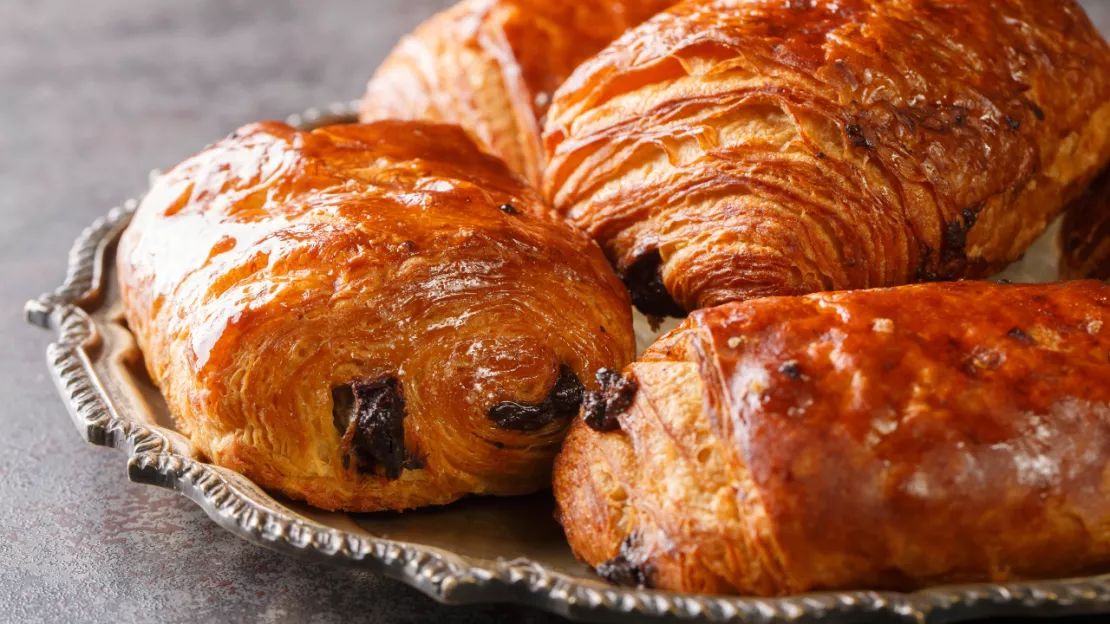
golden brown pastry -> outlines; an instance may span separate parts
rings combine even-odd
[[[556,461],[554,481],[559,515],[575,554],[613,581],[690,592],[776,595],[823,589],[909,589],[937,583],[1060,576],[1110,562],[1110,286],[1094,280],[1032,285],[956,282],[752,300],[697,311],[620,374],[603,372],[604,392],[589,396]]]
[[[1110,159],[1110,49],[1074,0],[1008,0],[995,2],[916,0],[687,0],[641,25],[579,67],[556,94],[546,122],[544,192],[557,209],[599,241],[632,290],[633,302],[646,312],[669,314],[753,297],[893,285],[922,280],[985,276],[1019,257],[1067,202],[1077,196]]]
[[[465,0],[431,18],[400,43],[373,76],[362,104],[361,119],[423,119],[461,124],[488,151],[503,158],[510,167],[537,185],[544,161],[540,130],[552,93],[578,65],[633,26],[672,4],[676,0]]]
[[[500,160],[482,153],[458,127],[410,121],[334,126],[306,133],[272,122],[246,126],[158,178],[119,244],[118,267],[127,320],[181,429],[212,462],[239,471],[260,485],[323,508],[368,511],[447,503],[469,493],[508,495],[533,491],[549,485],[551,460],[597,369],[630,361],[634,347],[628,296],[594,243],[559,221]]]
[[[1060,240],[1061,251],[1060,276],[1064,279],[1080,279],[1085,278],[1110,279],[1110,167],[1101,173],[1082,196],[1068,207],[1063,220]]]

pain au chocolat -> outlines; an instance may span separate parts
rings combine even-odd
[[[1019,257],[1067,203],[1078,196],[1110,159],[1110,48],[1075,1],[809,0],[686,0],[640,25],[578,68],[557,92],[546,121],[544,191],[553,206],[599,242],[631,288],[634,303],[646,312],[665,315],[753,297],[896,285],[915,281],[985,276]]]
[[[1033,285],[960,282],[750,300],[697,311],[619,374],[603,372],[604,391],[586,401],[584,418],[576,421],[555,464],[554,487],[560,519],[575,554],[611,581],[687,592],[779,595],[830,589],[912,589],[941,583],[1062,577],[1110,565],[1110,287],[1096,280]]]
[[[377,70],[362,101],[360,118],[364,121],[389,118],[422,119],[460,124],[486,149],[504,160],[516,171],[538,186],[544,160],[540,131],[553,92],[577,66],[627,30],[672,4],[675,0],[465,0],[429,19],[409,36],[404,38]]]
[[[594,371],[626,363],[635,355],[628,295],[595,244],[559,221],[499,159],[485,154],[458,127],[418,122],[383,122],[299,131],[278,122],[248,125],[159,177],[119,243],[118,266],[127,321],[183,433],[215,464],[237,470],[264,487],[327,509],[370,511],[447,503],[467,494],[521,494],[549,486],[552,459],[585,392],[594,386]]]

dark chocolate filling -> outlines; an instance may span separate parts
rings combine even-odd
[[[664,317],[676,317],[681,318],[687,315],[686,310],[676,303],[664,285],[661,268],[661,257],[658,250],[653,250],[640,256],[622,272],[621,278],[629,291],[633,305],[645,315]]]
[[[614,431],[620,428],[618,416],[630,407],[638,389],[638,382],[632,377],[623,375],[611,369],[603,368],[596,373],[596,379],[600,387],[599,391],[586,393],[583,401],[585,422],[590,428],[600,432]]]
[[[595,567],[596,574],[610,582],[622,586],[643,588],[651,587],[654,568],[636,551],[640,541],[637,533],[630,533],[621,543],[618,555],[602,563]]]
[[[795,380],[800,379],[802,375],[798,363],[792,360],[783,364],[778,368],[779,372]]]
[[[1036,344],[1036,340],[1026,332],[1019,328],[1014,327],[1010,330],[1007,335],[1012,338],[1024,344],[1031,345]]]
[[[488,418],[501,428],[517,431],[534,431],[542,428],[559,418],[570,418],[577,413],[582,402],[584,388],[574,371],[566,365],[560,365],[558,378],[545,399],[537,404],[520,403],[509,401],[498,403],[490,408],[487,414]]]
[[[346,434],[343,438],[351,440],[344,456],[344,466],[349,465],[349,457],[354,455],[359,472],[373,472],[380,466],[389,480],[398,479],[403,468],[415,469],[423,466],[419,460],[406,454],[403,423],[405,408],[400,382],[395,377],[385,377],[370,381],[356,380],[347,385],[334,388],[332,392],[333,400],[333,420],[336,428]]]
[[[865,149],[872,149],[873,147],[870,141],[866,136],[861,126],[854,124],[850,124],[846,126],[846,133],[849,140],[854,146]]]
[[[946,223],[942,241],[943,242],[941,259],[945,264],[958,263],[966,260],[966,242],[967,234],[977,221],[980,207],[974,208],[964,208],[961,212],[961,216],[954,220]]]

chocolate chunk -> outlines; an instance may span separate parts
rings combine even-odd
[[[344,439],[348,445],[345,455],[353,455],[357,461],[356,466],[360,472],[372,473],[380,466],[389,480],[398,479],[403,468],[422,467],[422,463],[405,452],[403,420],[406,413],[400,382],[395,377],[385,377],[374,380],[356,380],[345,386],[333,388],[333,421],[338,430],[345,432]],[[349,458],[345,457],[344,466],[349,465]]]
[[[621,543],[618,555],[596,566],[595,573],[610,582],[622,586],[642,588],[651,587],[654,569],[637,550],[640,544],[639,535],[631,532]]]
[[[559,415],[576,416],[583,399],[584,387],[575,373],[569,366],[560,365],[560,374],[548,397],[554,412]]]
[[[966,244],[967,234],[977,221],[979,208],[963,208],[961,212],[961,217],[946,223],[942,241],[942,253],[941,260],[945,265],[958,264],[966,261]],[[950,272],[946,277],[952,277]]]
[[[1032,111],[1035,117],[1040,121],[1044,121],[1045,117],[1044,111],[1038,106],[1034,104],[1032,107]]]
[[[1028,345],[1032,345],[1036,343],[1035,339],[1027,333],[1019,328],[1014,328],[1009,331],[1007,335],[1011,338]]]
[[[663,317],[685,317],[688,313],[674,301],[663,282],[661,268],[661,257],[658,250],[653,250],[640,256],[622,272],[621,278],[629,291],[633,305],[645,315]]]
[[[518,210],[511,204],[508,203],[498,206],[501,211],[511,215],[515,215],[518,214]]]
[[[537,404],[525,404],[507,401],[492,406],[487,413],[488,418],[502,428],[517,431],[534,431],[540,429],[559,418],[569,418],[576,414],[582,402],[584,389],[578,377],[570,367],[561,364],[559,375],[554,385],[544,400]]]
[[[583,401],[583,408],[584,420],[588,426],[596,431],[603,432],[614,431],[619,429],[619,422],[615,416],[607,414],[605,409],[606,403],[601,392],[587,392]]]
[[[846,126],[847,137],[854,146],[866,149],[872,149],[873,147],[870,141],[863,132],[861,126],[854,124],[850,124]]]
[[[944,245],[941,245],[941,257],[946,262],[962,259],[967,247],[967,228],[963,227],[963,222],[958,219],[954,221],[949,221],[945,223],[945,232]]]
[[[795,380],[800,379],[802,375],[798,364],[796,361],[793,360],[783,363],[778,370],[781,373]]]
[[[632,377],[623,375],[611,369],[603,368],[598,371],[595,377],[600,387],[600,391],[587,393],[583,401],[585,422],[590,428],[600,432],[614,431],[620,428],[618,416],[630,407],[638,389],[638,382]]]

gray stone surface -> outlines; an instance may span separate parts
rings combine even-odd
[[[168,166],[245,122],[278,117],[314,104],[358,96],[367,75],[399,36],[447,0],[193,0],[174,2],[131,0],[3,0],[0,4],[0,347],[0,414],[6,434],[0,438],[0,621],[267,621],[484,622],[559,621],[542,613],[511,607],[443,607],[400,584],[373,575],[301,562],[248,544],[219,529],[189,502],[171,492],[128,483],[120,454],[80,443],[46,374],[44,351],[50,335],[21,323],[22,301],[60,283],[66,251],[79,231],[108,208],[142,188],[148,168]],[[1110,1],[1088,0],[1093,17],[1110,30]]]

